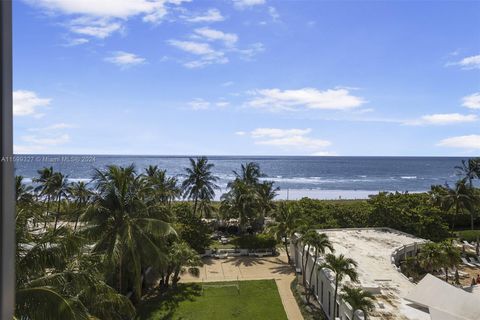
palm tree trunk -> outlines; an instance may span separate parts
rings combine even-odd
[[[307,290],[306,277],[306,271],[308,263],[308,261],[310,250],[310,245],[307,245],[307,249],[305,255],[305,262],[303,266],[303,272],[302,270],[303,278],[303,284],[305,292]]]
[[[47,205],[46,210],[44,225],[44,229],[46,229],[47,225],[48,215],[50,204],[50,195],[47,195],[47,199],[46,204]]]
[[[61,200],[60,196],[58,197],[57,212],[55,216],[54,231],[56,230],[57,226],[60,213],[60,210]]]
[[[122,255],[120,252],[120,261],[119,265],[118,282],[118,287],[119,293],[123,294],[122,293],[122,263],[123,263],[122,259]]]
[[[197,208],[197,204],[198,200],[197,196],[195,196],[194,201],[194,205],[193,214],[196,215]]]
[[[312,268],[312,270],[310,274],[309,281],[309,289],[313,288],[312,287],[312,278],[314,269],[318,258],[318,255],[317,250],[314,256],[314,262]],[[307,301],[309,301],[310,295],[310,289],[308,292]]]
[[[77,227],[79,220],[80,216],[80,212],[78,212],[76,218],[75,224],[74,227],[74,231],[78,230],[77,229]],[[79,204],[80,209],[82,207],[82,203],[80,199]]]
[[[448,279],[448,267],[445,267],[445,280],[448,284],[449,277]]]
[[[287,257],[287,260],[288,264],[291,264],[291,260],[288,248],[288,243],[286,235],[285,237],[284,244]]]
[[[333,319],[335,319],[336,312],[336,308],[337,304],[336,302],[338,290],[338,286],[339,280],[337,274],[335,277],[335,289],[334,293],[333,308]]]

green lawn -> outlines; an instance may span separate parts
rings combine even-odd
[[[163,294],[153,296],[141,303],[137,309],[137,320],[158,320],[162,319],[191,320],[213,320],[242,319],[246,320],[263,319],[282,320],[287,318],[274,280],[259,280],[257,281],[239,281],[239,292],[236,287],[206,288],[202,291],[202,284],[180,284],[176,290],[171,290]],[[221,284],[217,282],[208,284]]]

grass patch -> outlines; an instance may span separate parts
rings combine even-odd
[[[280,320],[287,319],[276,284],[274,280],[260,280],[256,281],[239,281],[240,292],[236,287],[205,288],[202,295],[202,284],[179,284],[178,289],[171,289],[166,292],[153,295],[141,303],[137,309],[137,320],[158,320],[162,319],[183,320],[218,320],[231,319],[245,320],[262,319],[276,319]]]
[[[480,239],[480,230],[464,230],[460,231],[457,231],[456,233],[458,237],[462,240],[465,240],[469,242],[476,241],[477,237],[479,237]]]

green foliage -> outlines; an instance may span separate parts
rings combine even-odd
[[[193,213],[190,203],[181,202],[183,203],[175,203],[172,208],[173,213],[176,218],[175,228],[180,238],[187,242],[191,247],[199,253],[203,253],[205,248],[208,248],[212,242],[210,238],[211,228],[197,215]]]
[[[245,235],[237,238],[233,241],[236,247],[244,249],[273,249],[276,245],[276,241],[274,237],[268,234],[260,234],[258,235]]]
[[[460,231],[457,231],[456,233],[458,237],[462,240],[465,240],[469,242],[476,242],[478,238],[479,240],[480,238],[480,230],[464,230]]]

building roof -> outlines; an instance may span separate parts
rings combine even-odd
[[[375,229],[332,229],[318,230],[318,232],[327,234],[335,249],[335,254],[343,254],[347,257],[354,259],[358,264],[357,270],[361,287],[376,294],[376,308],[370,315],[370,319],[413,320],[430,320],[430,316],[426,309],[413,305],[403,298],[416,286],[397,270],[391,259],[392,253],[397,249],[406,245],[425,242],[425,240],[391,229]]]
[[[480,296],[455,287],[441,280],[434,276],[428,274],[407,294],[406,299],[429,309],[432,320],[476,320],[480,319]]]

